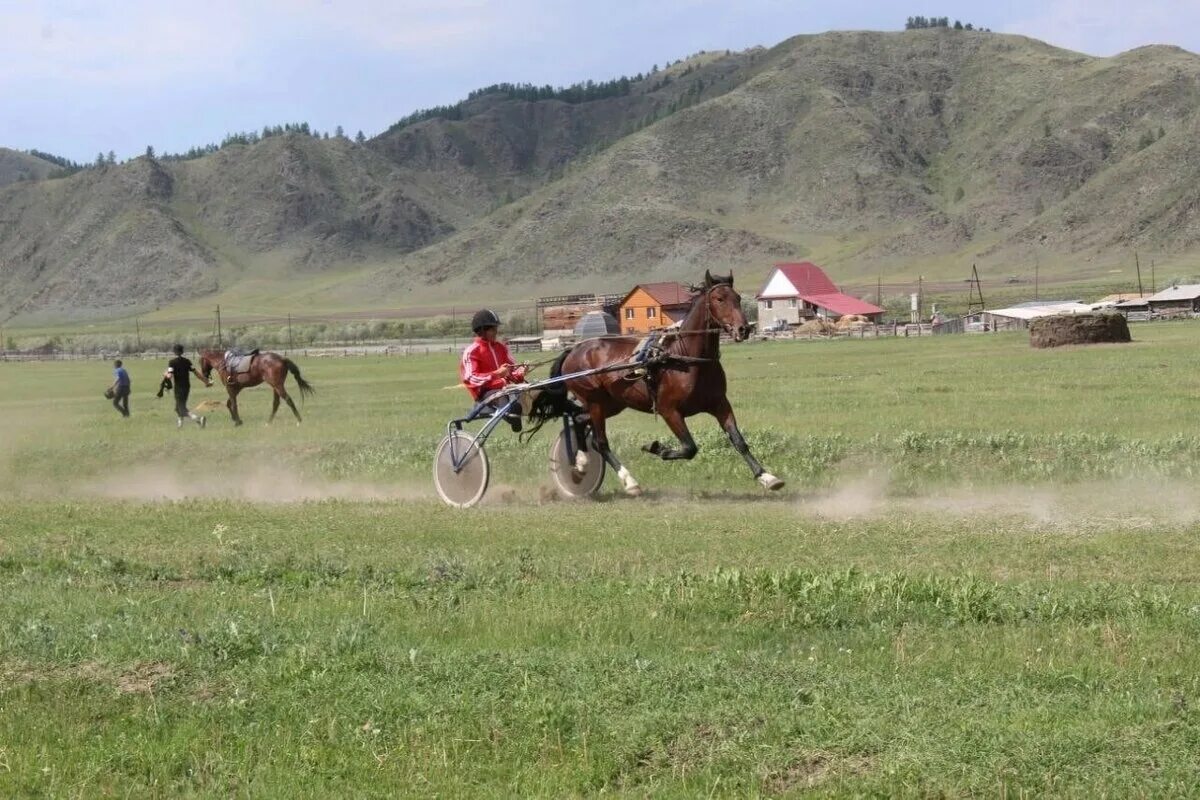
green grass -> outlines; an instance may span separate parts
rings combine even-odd
[[[0,365],[0,593],[0,794],[74,796],[712,795],[1190,795],[1198,781],[1200,565],[1192,474],[1198,465],[1191,325],[1137,327],[1135,345],[1032,352],[1021,335],[744,345],[726,350],[732,397],[753,448],[790,486],[766,498],[708,420],[694,421],[703,451],[693,463],[659,464],[637,447],[664,430],[649,416],[614,419],[615,446],[652,495],[637,501],[617,495],[611,477],[599,501],[577,504],[543,498],[546,434],[523,446],[505,432],[489,445],[498,479],[489,504],[464,513],[441,506],[429,486],[429,457],[446,419],[464,408],[451,358],[309,360],[300,366],[319,391],[305,406],[306,424],[265,427],[266,395],[244,394],[242,430],[214,415],[207,430],[175,430],[167,402],[152,399],[159,364],[133,362],[134,418],[121,421],[98,395],[109,376],[101,363]],[[154,495],[192,492],[196,499],[154,503]]]

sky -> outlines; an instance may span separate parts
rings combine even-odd
[[[1200,53],[1200,0],[968,0],[939,4],[892,0],[677,0],[578,2],[571,0],[206,0],[126,0],[108,3],[0,0],[0,146],[46,151],[84,162],[112,149],[120,160],[141,154],[149,144],[162,154],[221,140],[227,132],[261,129],[264,124],[306,121],[319,130],[377,133],[415,109],[456,102],[472,89],[503,81],[558,85],[630,75],[700,51],[770,46],[796,34],[838,30],[899,30],[909,15],[946,16],[1000,32],[1024,34],[1091,55],[1108,56],[1145,44],[1173,44]]]

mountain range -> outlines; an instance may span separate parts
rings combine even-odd
[[[1110,58],[1092,57],[1019,36],[936,28],[893,33],[839,32],[794,37],[770,49],[702,53],[590,97],[538,97],[499,86],[440,113],[420,114],[365,142],[288,132],[186,160],[145,156],[52,179],[53,163],[0,148],[0,319],[29,321],[179,312],[213,302],[274,310],[415,308],[489,300],[519,303],[541,294],[580,289],[618,291],[634,282],[695,277],[705,269],[732,270],[752,283],[778,260],[815,259],[843,284],[963,278],[975,262],[986,275],[1024,275],[1036,259],[1045,280],[1100,280],[1131,260],[1131,250],[1155,253],[1164,269],[1186,272],[1200,242],[1200,56],[1170,46],[1145,47]]]

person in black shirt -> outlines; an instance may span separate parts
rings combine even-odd
[[[205,418],[189,411],[187,407],[187,402],[190,391],[190,375],[195,374],[197,378],[207,386],[211,385],[183,354],[184,350],[182,345],[176,344],[173,349],[176,357],[169,362],[168,368],[173,384],[173,388],[177,418],[177,427],[182,427],[185,419],[189,418],[196,422],[199,426],[204,427],[206,422]]]

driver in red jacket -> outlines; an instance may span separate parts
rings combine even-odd
[[[495,312],[485,309],[477,312],[472,319],[472,328],[477,337],[464,350],[460,364],[460,379],[477,402],[486,401],[489,396],[511,384],[525,382],[525,368],[515,364],[506,346],[497,339],[500,321]],[[510,413],[508,419],[514,431],[519,432],[521,428],[520,414]]]

